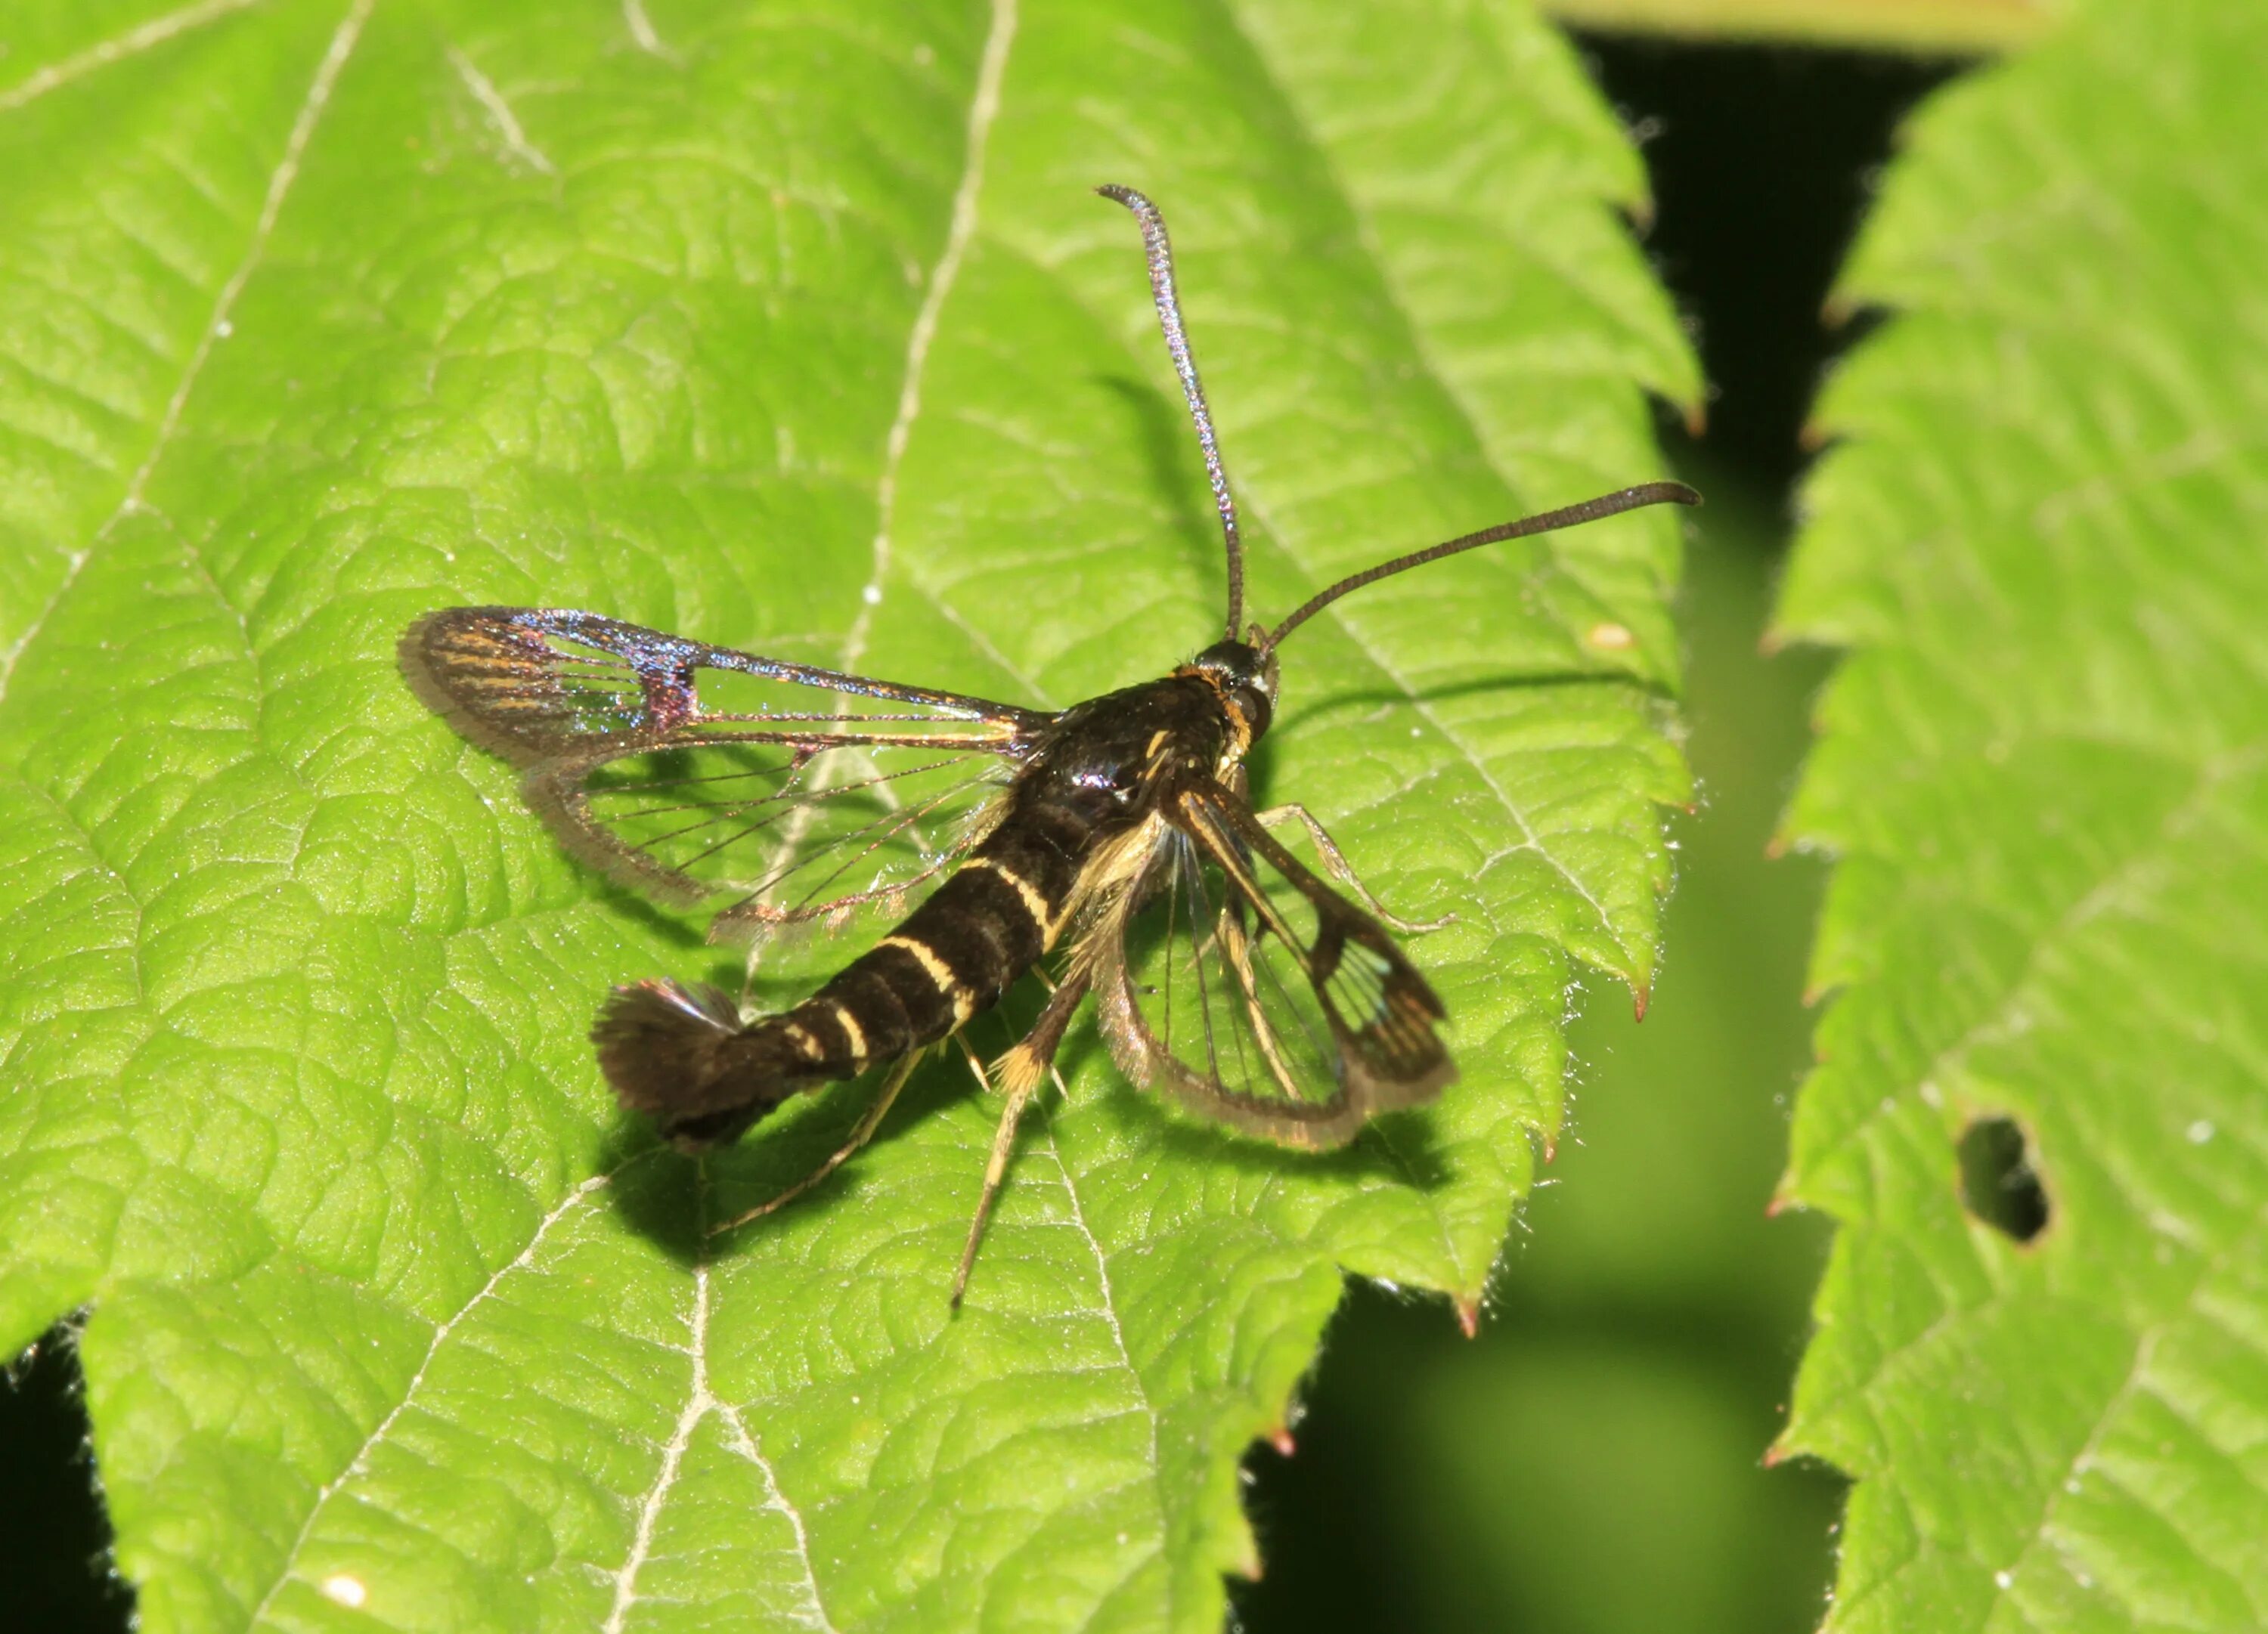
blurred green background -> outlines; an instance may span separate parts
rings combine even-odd
[[[1801,974],[1820,870],[1804,859],[1767,860],[1764,849],[1804,750],[1807,704],[1826,666],[1816,653],[1762,658],[1756,647],[1786,529],[1803,409],[1831,352],[1852,339],[1820,328],[1821,301],[1901,115],[1958,64],[1787,48],[1706,47],[1583,35],[1595,76],[1645,144],[1657,200],[1646,246],[1697,331],[1714,395],[1700,437],[1665,416],[1662,432],[1682,474],[1703,488],[1683,611],[1690,640],[1689,747],[1702,782],[1702,806],[1676,826],[1682,864],[1654,1006],[1639,1027],[1619,985],[1594,981],[1583,1002],[1572,1127],[1506,1256],[1480,1338],[1466,1341],[1447,1309],[1355,1289],[1312,1380],[1295,1459],[1255,1454],[1249,1494],[1269,1571],[1236,1601],[1246,1630],[1521,1630],[1551,1633],[1800,1630],[1816,1625],[1830,1577],[1839,1482],[1819,1468],[1762,1467],[1805,1334],[1807,1300],[1825,1248],[1824,1221],[1764,1216],[1782,1159],[1788,1103],[1808,1053]],[[131,1602],[96,1573],[103,1538],[68,1349],[50,1336],[0,1390],[0,1623],[28,1629],[124,1629]]]

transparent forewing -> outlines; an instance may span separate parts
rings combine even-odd
[[[1343,1144],[1375,1112],[1429,1101],[1454,1073],[1433,1029],[1441,1006],[1379,924],[1334,893],[1264,833],[1227,791],[1211,786],[1181,796],[1146,879],[1130,901],[1116,948],[1106,952],[1097,970],[1106,1027],[1130,1077],[1170,1093],[1194,1111],[1283,1144],[1320,1147]]]
[[[838,917],[868,906],[899,908],[981,835],[992,796],[1049,717],[963,696],[887,683],[709,645],[587,614],[541,609],[464,608],[432,615],[412,628],[401,646],[404,668],[416,691],[468,738],[526,766],[527,800],[576,855],[668,902],[724,901],[718,934]]]
[[[400,656],[412,688],[469,739],[525,765],[579,753],[602,741],[617,748],[674,742],[688,730],[711,738],[729,732],[775,740],[806,735],[888,742],[956,741],[1006,753],[1052,718],[1045,714],[947,692],[909,687],[718,647],[586,613],[555,609],[471,607],[444,610],[417,621],[402,640]]]

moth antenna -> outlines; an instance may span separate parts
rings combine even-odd
[[[1226,638],[1236,640],[1243,607],[1243,561],[1236,508],[1219,451],[1216,435],[1180,312],[1171,249],[1165,223],[1154,204],[1140,192],[1121,185],[1106,183],[1094,191],[1123,205],[1136,216],[1143,236],[1155,305],[1163,335],[1192,416],[1225,538],[1227,566]]]
[[[1302,604],[1258,644],[1263,654],[1272,652],[1292,630],[1339,598],[1378,580],[1445,557],[1497,542],[1587,523],[1640,508],[1667,503],[1698,506],[1703,497],[1690,486],[1671,480],[1639,484],[1564,507],[1498,525],[1401,556],[1341,579]]]

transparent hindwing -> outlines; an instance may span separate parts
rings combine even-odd
[[[1122,1068],[1139,1084],[1162,1090],[1195,1112],[1279,1144],[1318,1149],[1344,1144],[1377,1112],[1430,1102],[1455,1073],[1435,1029],[1443,1007],[1380,924],[1333,891],[1266,832],[1238,795],[1210,781],[1177,793],[1143,876],[1098,926],[1093,967],[1107,1035]]]

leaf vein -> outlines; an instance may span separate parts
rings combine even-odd
[[[583,1202],[648,1153],[641,1153],[612,1172],[591,1177],[576,1187],[537,1225],[523,1251],[497,1270],[456,1312],[438,1325],[426,1353],[403,1390],[401,1399],[387,1411],[336,1476],[320,1489],[306,1517],[285,1554],[275,1579],[247,1619],[247,1626],[258,1626],[291,1573],[292,1567],[331,1499],[365,1469],[367,1461],[414,1401],[430,1369],[448,1338],[473,1311],[492,1297],[506,1277],[529,1266],[550,1231]]]
[[[0,699],[4,699],[16,664],[70,591],[93,554],[127,516],[150,509],[143,503],[147,484],[177,429],[186,403],[238,298],[261,259],[287,194],[297,178],[300,160],[375,1],[352,0],[317,68],[263,197],[244,256],[223,285],[157,425],[148,453],[129,480],[119,504],[85,548],[72,552],[63,579],[0,663]],[[186,553],[202,570],[202,563],[184,539]]]
[[[714,1406],[723,1420],[738,1451],[762,1471],[771,1495],[765,1506],[775,1509],[786,1519],[795,1536],[795,1551],[800,1563],[812,1609],[812,1626],[833,1634],[833,1626],[826,1615],[811,1560],[807,1531],[799,1509],[786,1496],[774,1468],[762,1453],[759,1441],[747,1427],[740,1410],[728,1402],[712,1398]]]
[[[886,437],[882,468],[875,488],[877,519],[869,577],[843,644],[843,668],[854,671],[865,652],[890,563],[899,470],[922,406],[922,388],[927,361],[943,312],[976,230],[988,139],[998,113],[1006,66],[1017,26],[1016,0],[992,0],[989,26],[967,121],[963,167],[953,197],[946,241],[928,279],[908,339],[895,414]]]
[[[478,100],[497,126],[508,151],[543,173],[556,175],[556,168],[546,154],[528,139],[512,108],[496,85],[459,48],[452,45],[447,50],[448,60],[472,95]]]
[[[2220,788],[2268,754],[2268,746],[2253,746],[2201,763],[2194,786],[2161,819],[2156,829],[2037,934],[2024,963],[1990,1006],[1955,1039],[1934,1051],[1913,1082],[1917,1092],[1980,1045],[2008,1034],[2023,994],[2041,970],[2048,955],[2160,865],[2166,848],[2197,819]],[[1879,1113],[1845,1130],[1822,1156],[1847,1150],[1878,1120]]]
[[[1159,1448],[1159,1416],[1129,1349],[1117,1308],[1107,1255],[1085,1217],[1076,1182],[1054,1134],[1053,1115],[1049,1111],[1043,1124],[1047,1149],[1060,1174],[1071,1209],[1071,1221],[1090,1252],[1096,1268],[1101,1295],[1100,1309],[1145,1421],[1147,1432],[1146,1457],[1151,1488],[1157,1502],[1161,1530],[1169,1510]],[[1167,1576],[1167,1623],[1172,1623],[1172,1578]],[[1058,1093],[1067,1093],[1059,1074],[1055,1078]]]
[[[2264,1198],[2246,1228],[2233,1233],[2217,1254],[2203,1265],[2176,1306],[2147,1326],[2139,1336],[2130,1370],[2119,1387],[2106,1401],[2088,1439],[2070,1461],[2061,1478],[2051,1483],[2040,1520],[2007,1571],[2014,1576],[2043,1543],[2066,1497],[2075,1490],[2080,1477],[2092,1469],[2105,1435],[2126,1403],[2143,1387],[2161,1339],[2179,1322],[2194,1314],[2201,1296],[2224,1269],[2240,1262],[2240,1249],[2257,1260],[2263,1227],[2268,1227],[2268,1198]],[[2176,1525],[2174,1531],[2188,1542],[2184,1530]]]
[[[202,0],[155,19],[34,72],[12,89],[0,92],[0,113],[10,112],[91,72],[136,55],[229,13],[259,4],[261,0]]]

